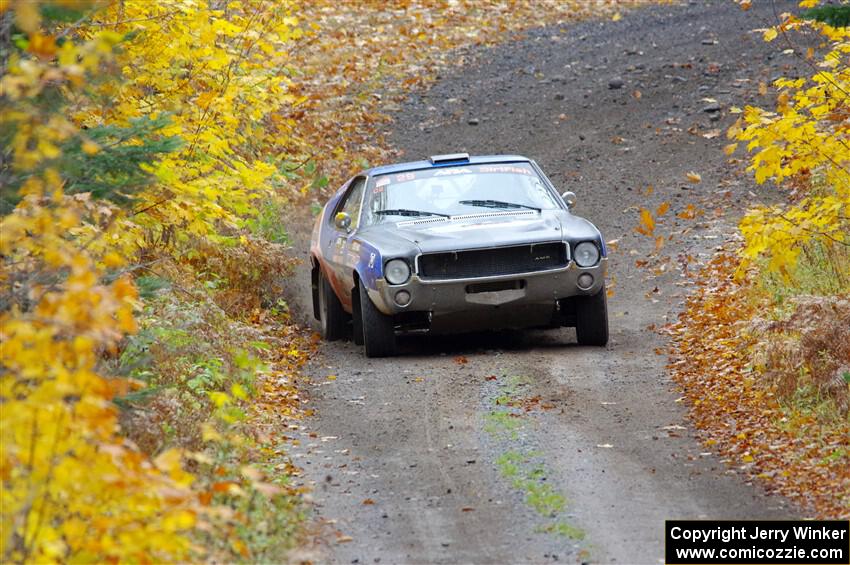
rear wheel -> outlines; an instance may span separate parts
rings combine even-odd
[[[393,318],[382,313],[377,309],[370,298],[363,284],[358,284],[359,300],[359,314],[363,340],[367,357],[384,357],[396,355],[396,341]]]
[[[596,294],[591,296],[576,297],[576,327],[577,341],[581,345],[605,346],[608,341],[608,326],[607,309],[605,289],[604,288]]]
[[[324,274],[320,270],[319,275],[319,287],[318,291],[319,299],[319,308],[322,336],[328,341],[333,341],[341,339],[345,333],[346,319],[346,314],[339,299],[336,295]]]

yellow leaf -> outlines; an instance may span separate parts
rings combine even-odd
[[[224,392],[218,391],[210,391],[208,394],[210,398],[217,407],[221,407],[225,405],[230,403],[230,396]]]
[[[22,1],[15,4],[15,18],[17,26],[22,30],[31,34],[37,32],[40,22],[39,2],[33,1]]]
[[[188,529],[195,525],[196,521],[195,513],[187,510],[178,512],[167,515],[163,521],[163,530],[167,532],[175,532]]]
[[[82,151],[87,155],[92,155],[97,154],[100,150],[99,145],[94,142],[87,139],[83,141],[81,147]]]
[[[206,442],[207,441],[219,441],[223,439],[220,433],[210,424],[204,423],[202,426],[202,440]]]
[[[764,41],[769,42],[773,41],[777,36],[778,34],[776,28],[770,28],[764,31],[763,37]]]
[[[154,459],[154,464],[159,468],[165,471],[170,472],[181,467],[182,457],[181,452],[176,449],[168,449],[163,452]]]
[[[655,226],[655,222],[650,211],[644,208],[640,208],[640,224],[638,228],[636,228],[639,233],[646,235],[650,235],[654,232]]]
[[[111,251],[104,255],[103,259],[103,263],[106,267],[111,268],[116,268],[121,266],[125,263],[123,258],[117,252]]]
[[[693,204],[688,204],[685,210],[677,214],[678,218],[686,220],[694,219],[697,215],[698,212],[696,208]]]
[[[29,44],[27,48],[28,51],[44,59],[50,59],[56,52],[56,48],[55,37],[48,35],[46,36],[39,33],[33,33],[29,39]]]
[[[234,383],[231,387],[231,394],[235,397],[240,400],[248,400],[248,393],[242,385],[238,383]]]
[[[199,107],[203,109],[207,109],[216,97],[216,92],[212,91],[207,91],[202,93],[196,98],[196,103]]]
[[[686,178],[692,183],[696,184],[700,183],[702,179],[700,174],[692,171],[686,174]]]

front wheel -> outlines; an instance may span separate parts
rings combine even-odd
[[[360,301],[359,284],[358,287],[353,290],[352,295],[352,314],[353,336],[353,340],[355,344],[360,346],[364,345],[362,318],[360,307]]]
[[[604,287],[596,295],[576,297],[576,327],[577,341],[581,345],[605,346],[608,341],[608,324],[606,295]]]
[[[357,311],[360,317],[359,326],[364,344],[366,356],[372,358],[393,356],[396,352],[396,339],[393,318],[384,314],[377,309],[368,295],[366,288],[361,282],[358,286],[359,300]]]

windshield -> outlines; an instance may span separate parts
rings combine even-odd
[[[370,183],[368,204],[364,213],[364,224],[369,225],[384,222],[396,222],[415,217],[464,215],[485,212],[489,209],[496,211],[555,209],[559,207],[551,192],[528,162],[506,164],[466,165],[396,173],[375,177]]]

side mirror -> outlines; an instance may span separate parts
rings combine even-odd
[[[351,217],[346,212],[340,212],[335,215],[334,222],[335,226],[340,230],[345,231],[349,231],[351,226]]]
[[[577,203],[577,199],[576,194],[570,191],[566,191],[561,195],[568,208],[571,209],[575,207]]]

